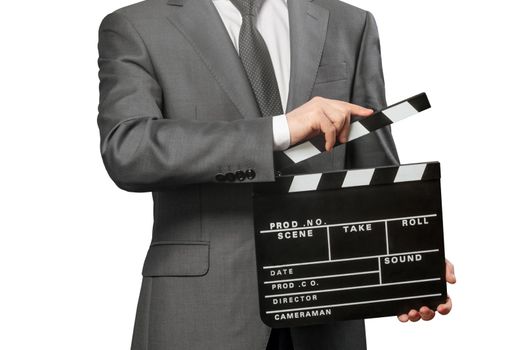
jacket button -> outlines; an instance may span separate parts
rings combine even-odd
[[[216,174],[215,178],[218,182],[222,182],[226,181],[226,176],[224,174],[220,173],[219,173],[217,174]]]
[[[244,181],[246,177],[246,175],[244,171],[238,170],[235,174],[237,179],[240,181]]]
[[[231,172],[229,172],[225,174],[226,178],[229,182],[234,182],[236,179],[235,174]]]
[[[252,169],[248,169],[245,174],[246,174],[246,177],[250,180],[254,179],[256,175],[255,171]]]

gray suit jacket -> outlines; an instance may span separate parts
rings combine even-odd
[[[243,350],[264,350],[271,330],[259,319],[252,216],[251,188],[253,183],[274,181],[272,119],[261,117],[238,55],[211,0],[147,0],[115,11],[102,19],[99,34],[100,99],[98,121],[103,162],[111,178],[123,190],[138,192],[152,192],[154,221],[152,241],[143,266],[143,276],[131,346],[133,350],[214,349]],[[337,0],[288,0],[291,37],[291,78],[286,113],[317,96],[348,101],[375,109],[386,106],[378,33],[374,17],[368,12]],[[325,171],[353,167],[365,167],[399,163],[389,127],[306,164],[300,171]],[[366,347],[363,320],[356,320],[325,325],[293,328],[292,335],[296,350],[325,349],[362,349]],[[256,177],[220,184],[215,175],[239,171]]]

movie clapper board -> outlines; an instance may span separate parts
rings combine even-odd
[[[254,184],[253,202],[260,313],[264,323],[273,328],[300,326],[343,320],[397,315],[422,306],[436,307],[446,300],[446,290],[440,180],[440,166],[438,161],[367,169],[336,171],[316,174],[284,175],[276,178],[275,182]]]

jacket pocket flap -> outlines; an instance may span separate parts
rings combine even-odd
[[[316,78],[315,83],[322,83],[347,79],[347,65],[345,60],[341,62],[325,64],[319,66]]]
[[[154,276],[201,276],[207,274],[209,267],[209,241],[162,241],[162,242],[153,242],[149,249],[143,266],[142,275],[151,277]]]

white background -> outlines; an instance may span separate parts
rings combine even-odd
[[[118,189],[107,176],[98,153],[99,136],[96,123],[98,96],[97,31],[102,16],[130,2],[125,0],[82,1],[3,1],[0,11],[1,52],[0,79],[2,120],[0,138],[1,165],[0,274],[0,349],[129,349],[140,282],[140,270],[150,239],[152,223],[152,202],[150,194],[131,194]],[[431,110],[392,127],[402,162],[441,161],[446,248],[449,259],[455,263],[458,283],[449,289],[455,305],[451,314],[426,323],[402,324],[395,318],[367,320],[369,350],[423,347],[428,349],[493,347],[515,349],[522,346],[523,251],[524,167],[523,114],[524,75],[523,14],[516,1],[479,1],[357,0],[351,3],[374,13],[380,32],[388,100],[389,104],[426,90],[433,106]]]

